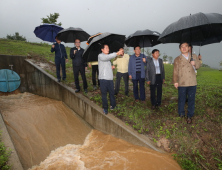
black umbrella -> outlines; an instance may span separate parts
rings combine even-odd
[[[79,39],[81,41],[87,41],[90,36],[90,35],[80,28],[76,28],[70,27],[69,28],[61,30],[57,35],[60,40],[65,42],[66,43],[71,43],[75,42],[76,39]]]
[[[222,16],[221,14],[213,13],[203,14],[205,13],[198,13],[196,14],[180,18],[179,20],[169,25],[163,32],[159,38],[159,40],[163,43],[178,43],[187,42],[193,45],[201,46],[214,43],[219,43],[222,39]]]
[[[144,48],[145,47],[152,47],[156,45],[162,43],[158,41],[158,39],[160,35],[161,34],[155,31],[152,31],[148,29],[145,30],[139,30],[127,37],[126,41],[125,39],[125,44],[129,47],[135,47],[136,45],[140,45],[139,46]]]
[[[109,47],[110,53],[115,52],[117,52],[119,49],[120,48],[124,46],[125,36],[123,35],[116,34],[105,32],[107,33],[103,33],[93,38],[89,45],[86,48],[83,55],[84,59],[88,62],[93,61],[98,61],[98,54],[102,53],[101,52],[101,45],[105,43],[109,45]]]
[[[92,39],[101,34],[103,33],[96,33],[98,34],[91,35],[88,39],[86,43],[88,46],[89,44],[92,40]]]

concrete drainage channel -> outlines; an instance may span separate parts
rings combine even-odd
[[[95,129],[107,134],[110,134],[116,137],[124,140],[133,144],[146,147],[163,153],[163,151],[155,147],[154,143],[147,137],[136,132],[131,127],[127,126],[120,120],[112,115],[113,114],[104,115],[101,108],[84,96],[80,94],[76,94],[73,89],[62,84],[57,82],[57,79],[51,75],[22,56],[16,56],[0,55],[0,69],[9,69],[9,65],[13,65],[13,70],[18,73],[21,78],[21,84],[19,88],[21,93],[26,92],[32,93],[41,96],[61,101],[63,102],[76,113],[86,122]],[[14,169],[22,169],[21,165],[15,152],[13,159],[17,159],[18,164],[14,165]],[[10,137],[7,134],[6,128],[2,120],[2,117],[0,117],[1,124],[3,124],[4,133],[6,133],[7,139],[11,141]],[[14,145],[8,146],[14,150]]]

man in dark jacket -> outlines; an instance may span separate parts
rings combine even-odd
[[[76,93],[80,91],[79,80],[79,73],[80,71],[81,75],[83,82],[84,90],[86,94],[87,92],[87,83],[85,73],[85,69],[87,69],[87,63],[85,62],[83,57],[84,49],[80,47],[80,40],[78,39],[76,39],[74,45],[75,43],[75,47],[70,49],[70,58],[72,59],[72,63],[73,67],[74,77],[76,89],[75,91]]]
[[[62,81],[61,80],[60,71],[60,64],[62,68],[63,79],[65,82],[66,78],[66,66],[65,62],[67,62],[68,62],[66,50],[64,45],[62,44],[61,43],[61,39],[60,41],[56,35],[56,43],[52,45],[51,52],[55,52],[55,59],[56,71],[58,82]],[[66,61],[65,60],[66,58]]]
[[[155,109],[155,107],[159,107],[161,105],[162,91],[162,85],[165,81],[165,74],[164,67],[162,59],[159,58],[159,51],[158,49],[154,49],[152,52],[152,54],[153,58],[149,58],[147,59],[146,76],[147,85],[148,83],[150,86],[150,97],[152,105],[152,109]],[[157,91],[157,97],[156,94],[156,89]]]

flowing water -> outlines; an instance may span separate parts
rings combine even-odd
[[[83,121],[70,109],[64,104],[62,102],[27,93],[20,94],[0,97],[0,109],[12,139],[14,143],[24,169],[41,170],[73,170],[77,169],[82,170],[93,170],[102,169],[106,170],[110,169],[115,170],[137,170],[147,169],[154,170],[158,169],[174,170],[181,169],[178,164],[174,161],[170,155],[160,153],[150,149],[131,144],[125,141],[92,129]]]

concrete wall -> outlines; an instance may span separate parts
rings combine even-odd
[[[113,114],[104,115],[101,108],[84,96],[78,93],[74,93],[74,89],[57,82],[57,79],[39,67],[35,65],[30,61],[20,56],[10,56],[0,55],[0,69],[5,68],[11,63],[14,64],[14,69],[21,77],[23,82],[21,83],[20,92],[28,92],[53,99],[62,101],[68,106],[90,125],[94,128],[103,132],[125,140],[133,144],[148,147],[160,152],[164,151],[157,149],[152,141],[147,137],[138,133],[130,127],[125,125],[125,123],[120,120],[112,115]]]
[[[22,56],[14,56],[4,55],[0,55],[0,69],[10,69],[12,68],[8,65],[13,65],[13,70],[17,72],[21,79],[21,84],[19,88],[20,91],[23,92],[27,91],[26,74],[25,61],[26,57]]]

